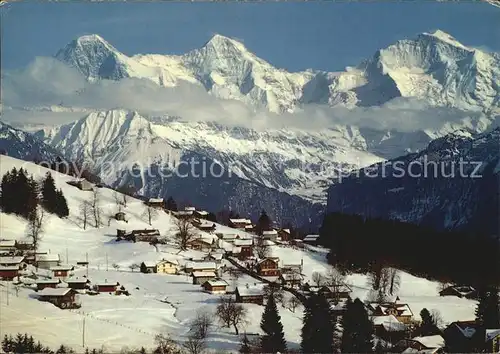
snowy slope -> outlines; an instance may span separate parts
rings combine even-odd
[[[460,131],[432,141],[427,148],[418,153],[408,155],[372,166],[355,172],[341,183],[330,187],[328,199],[328,212],[340,211],[373,217],[390,218],[429,225],[439,229],[467,229],[494,235],[498,230],[500,177],[500,127],[490,132],[474,136],[465,131]]]
[[[145,243],[114,242],[117,227],[129,229],[150,227],[141,216],[144,207],[140,201],[132,199],[124,210],[129,218],[129,224],[113,221],[109,227],[82,229],[78,214],[78,205],[90,194],[64,183],[71,178],[52,171],[57,187],[62,189],[70,208],[70,216],[66,219],[50,217],[39,249],[60,254],[63,261],[72,264],[89,258],[89,279],[94,282],[103,281],[118,281],[132,293],[130,297],[101,294],[97,296],[80,295],[82,307],[75,311],[61,310],[49,304],[40,302],[33,298],[34,291],[22,287],[17,297],[11,284],[0,282],[0,301],[2,308],[0,312],[1,334],[28,332],[45,344],[55,347],[63,343],[71,346],[77,350],[81,348],[83,327],[85,318],[85,344],[90,347],[103,347],[109,351],[117,352],[123,347],[152,346],[154,335],[165,332],[181,343],[186,337],[188,323],[199,309],[213,311],[219,296],[205,294],[184,275],[143,274],[128,268],[131,264],[162,259],[176,259],[181,263],[192,257],[199,257],[205,254],[198,251],[180,252],[170,245],[160,246],[158,250]],[[402,273],[402,284],[399,293],[401,300],[409,303],[416,318],[423,307],[440,310],[445,322],[473,319],[475,302],[471,300],[439,297],[437,283]],[[310,280],[313,272],[327,270],[325,253],[316,248],[310,248],[315,251],[293,249],[289,247],[272,246],[271,254],[280,257],[280,263],[297,264],[303,260],[305,280]],[[294,313],[279,306],[289,348],[297,348],[300,344],[300,331],[302,324],[302,307]],[[240,344],[232,329],[217,328],[209,335],[208,344],[211,352],[236,351]],[[0,223],[2,227],[2,239],[22,239],[25,231],[26,221],[0,212]],[[0,174],[4,173],[14,167],[23,167],[37,179],[43,176],[48,170],[39,166],[9,157],[0,156]],[[249,315],[248,323],[242,328],[249,332],[258,333],[263,306],[248,304]],[[367,293],[367,276],[353,273],[348,279],[354,290],[354,296],[364,299]],[[170,215],[163,213],[153,221],[153,227],[157,229],[170,240],[173,230],[173,221]],[[105,214],[116,211],[112,191],[102,187],[102,207]],[[223,272],[223,277],[232,286],[256,282],[246,275],[236,280]],[[86,268],[76,267],[74,277],[81,277],[86,274]],[[232,229],[217,224],[217,232],[234,233]],[[9,291],[9,306],[5,297]],[[120,266],[118,271],[114,269],[113,264]],[[205,237],[214,237],[207,234],[201,233]]]
[[[438,30],[433,33],[423,33],[412,39],[405,39],[375,53],[373,57],[358,65],[336,73],[308,70],[303,72],[291,73],[274,67],[246,49],[242,43],[221,35],[216,35],[202,47],[180,56],[152,54],[127,57],[98,35],[82,36],[69,43],[56,54],[56,58],[76,68],[89,80],[107,79],[118,80],[128,77],[147,78],[162,86],[174,86],[182,82],[196,83],[217,97],[234,99],[275,112],[293,111],[300,105],[314,103],[348,106],[377,106],[397,97],[413,97],[427,100],[434,104],[469,109],[477,109],[487,112],[498,111],[500,95],[500,56],[464,46],[448,34]]]

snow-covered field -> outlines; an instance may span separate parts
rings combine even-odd
[[[126,287],[132,296],[117,296],[104,293],[96,296],[80,295],[82,306],[79,310],[62,310],[48,303],[42,303],[33,298],[33,290],[22,287],[17,296],[11,284],[3,281],[0,285],[0,336],[10,333],[27,332],[50,347],[66,344],[76,349],[81,349],[85,338],[85,347],[104,347],[108,350],[118,350],[124,346],[133,347],[152,347],[155,334],[168,333],[175,341],[182,342],[186,337],[189,323],[199,309],[214,312],[219,296],[205,293],[185,275],[143,274],[129,269],[130,264],[159,260],[165,258],[182,261],[205,254],[198,251],[181,252],[173,246],[163,245],[156,248],[145,243],[115,242],[116,228],[132,229],[151,228],[143,215],[143,203],[133,198],[125,209],[129,223],[113,221],[98,229],[90,227],[83,231],[78,211],[81,201],[90,197],[91,192],[82,191],[67,184],[71,177],[51,171],[57,187],[62,189],[70,209],[70,216],[66,219],[48,215],[45,232],[39,250],[60,254],[64,263],[74,264],[89,259],[89,279],[94,282],[103,281],[118,282]],[[399,294],[401,300],[409,304],[416,318],[423,307],[440,310],[445,322],[473,319],[475,301],[446,297],[439,297],[436,283],[402,273],[402,284]],[[280,257],[281,264],[299,263],[303,260],[305,277],[309,279],[314,271],[324,272],[327,268],[324,250],[317,248],[302,250],[279,246],[271,246],[272,255]],[[292,311],[279,307],[289,347],[299,347],[302,321],[302,309]],[[239,347],[239,339],[232,328],[214,328],[208,339],[208,345],[210,349],[234,351]],[[0,238],[5,239],[21,239],[25,234],[26,222],[17,217],[0,213]],[[40,179],[48,170],[41,167],[5,156],[0,156],[0,171],[2,175],[13,167],[23,167]],[[240,329],[249,333],[258,333],[263,307],[247,303],[249,321]],[[175,233],[174,218],[163,212],[153,222],[152,226],[168,237]],[[368,291],[366,275],[353,274],[348,279],[356,296],[365,299]],[[112,190],[101,188],[101,205],[106,215],[114,214],[117,210]],[[236,280],[231,279],[227,272],[222,275],[232,286],[257,282],[248,276],[243,276]],[[216,232],[231,233],[243,233],[218,224]],[[83,276],[88,269],[75,267],[75,276]],[[113,264],[119,265],[118,270],[114,268]],[[204,234],[206,238],[215,236]],[[85,334],[83,339],[84,322]]]

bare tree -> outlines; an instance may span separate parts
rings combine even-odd
[[[438,291],[440,292],[444,290],[450,286],[451,286],[451,284],[447,282],[439,282],[438,287]]]
[[[157,209],[150,205],[147,205],[146,203],[144,211],[142,215],[144,217],[148,219],[149,226],[150,225],[152,225],[152,220],[153,220],[157,218],[159,214]]]
[[[156,348],[153,352],[155,354],[182,354],[181,350],[177,345],[168,335],[167,335],[160,334],[156,335],[154,339]]]
[[[37,206],[34,211],[30,213],[28,220],[27,231],[27,235],[32,241],[34,251],[38,250],[39,243],[40,243],[44,229],[44,210],[41,206]]]
[[[117,189],[121,194],[122,201],[122,205],[126,208],[129,200],[131,199],[130,196],[130,195],[134,195],[135,191],[134,187],[130,186],[122,186]]]
[[[288,305],[291,311],[295,313],[296,308],[301,304],[300,300],[297,297],[293,296],[288,300]]]
[[[84,200],[81,201],[79,209],[80,211],[80,215],[82,219],[83,223],[83,229],[85,230],[87,226],[88,221],[91,216],[92,212],[92,207],[90,201]]]
[[[117,208],[117,212],[121,212],[124,204],[122,198],[121,194],[117,191],[115,190],[113,194],[114,200]]]
[[[101,197],[99,188],[94,188],[91,201],[92,213],[94,220],[96,229],[97,227],[98,229],[101,224],[101,217],[102,211],[100,205],[100,197]]]
[[[204,310],[198,310],[195,318],[191,323],[191,331],[197,333],[202,339],[206,338],[214,322],[212,313],[208,311]]]
[[[218,318],[220,323],[227,327],[233,326],[237,335],[239,334],[238,326],[246,322],[247,311],[242,305],[235,302],[232,298],[228,297],[221,297],[220,302],[216,309],[216,315]]]
[[[395,268],[390,268],[388,269],[389,273],[389,279],[390,277],[389,286],[389,293],[390,295],[394,295],[394,293],[398,291],[401,284],[401,279],[400,272]]]
[[[323,274],[322,274],[318,272],[313,272],[311,280],[315,283],[317,287],[318,287],[322,286],[324,282],[324,278]]]
[[[345,284],[346,276],[343,274],[335,268],[331,267],[332,268],[329,268],[324,276],[325,281],[332,289],[335,293],[339,293],[341,289]]]
[[[191,241],[197,237],[195,233],[195,228],[188,219],[176,219],[175,224],[177,231],[174,237],[176,242],[181,250],[186,250],[188,245]]]
[[[120,269],[120,265],[119,265],[115,263],[111,265],[113,266],[112,267],[117,271]]]
[[[203,351],[206,347],[205,339],[200,337],[196,334],[194,333],[190,333],[186,342],[184,342],[183,346],[187,349],[188,353],[193,354],[199,354],[203,352]]]
[[[444,324],[444,321],[441,314],[439,310],[435,309],[432,309],[430,312],[434,325],[438,328],[442,328]]]
[[[284,305],[283,301],[284,299],[284,292],[279,286],[275,285],[265,285],[263,289],[265,298],[269,298],[271,296],[275,297],[274,298],[276,303],[281,303],[283,307]]]
[[[133,273],[136,269],[140,268],[140,265],[135,263],[133,265],[132,263],[129,267],[129,268]]]
[[[254,250],[256,251],[257,255],[260,259],[267,257],[269,253],[269,247],[266,241],[263,237],[264,236],[258,236],[254,245]]]

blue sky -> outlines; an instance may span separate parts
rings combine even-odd
[[[161,2],[137,2],[133,3],[115,2],[88,2],[38,3],[23,1],[2,7],[2,70],[26,66],[36,56],[51,56],[72,39],[84,34],[98,33],[125,54],[149,53],[180,54],[203,45],[215,32],[242,40],[250,50],[276,66],[294,71],[309,68],[333,71],[342,69],[347,65],[355,65],[378,49],[388,45],[399,39],[413,37],[420,32],[443,29],[465,44],[500,52],[500,9],[483,3],[417,1],[413,2],[342,3],[320,2],[217,3]]]

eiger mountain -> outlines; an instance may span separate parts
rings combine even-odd
[[[372,57],[355,66],[347,68],[344,72],[329,72],[310,70],[292,73],[274,67],[248,50],[241,42],[217,34],[201,48],[193,50],[181,56],[155,54],[126,56],[98,35],[89,35],[73,40],[56,54],[56,58],[76,68],[90,81],[102,79],[120,80],[127,77],[146,78],[162,86],[174,86],[183,81],[200,85],[216,97],[235,99],[255,106],[264,107],[273,112],[293,111],[303,105],[310,103],[361,107],[381,105],[396,97],[413,97],[423,99],[435,105],[456,107],[462,109],[478,109],[489,114],[498,112],[500,100],[500,56],[464,46],[448,34],[438,30],[433,33],[423,33],[412,39],[404,39],[376,52]]]
[[[431,142],[428,147],[420,152],[383,162],[355,172],[340,184],[331,185],[328,194],[328,211],[362,215],[373,218],[394,219],[426,225],[439,229],[452,229],[474,231],[492,235],[497,234],[500,223],[500,127],[490,132],[474,136],[462,131],[442,137]]]

